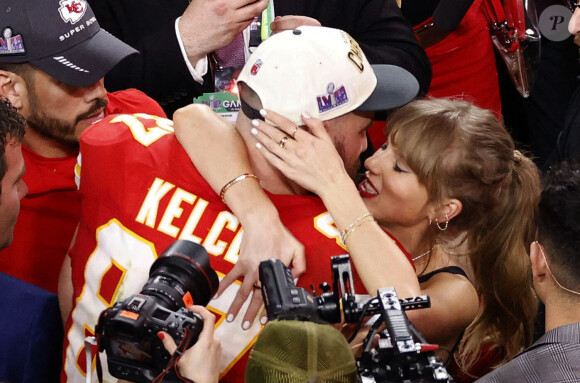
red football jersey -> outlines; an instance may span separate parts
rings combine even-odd
[[[75,305],[68,320],[64,370],[70,382],[79,382],[85,375],[84,337],[92,334],[100,312],[114,303],[140,291],[147,279],[150,266],[160,253],[177,239],[187,239],[203,245],[209,254],[211,265],[221,278],[232,269],[238,257],[243,231],[238,220],[193,167],[189,158],[172,133],[172,121],[152,116],[140,114],[111,116],[87,129],[81,139],[81,173],[80,189],[83,196],[81,220],[75,246],[71,251]],[[284,224],[305,246],[307,258],[307,273],[298,281],[298,286],[307,287],[325,281],[331,282],[330,256],[346,253],[332,219],[319,198],[312,196],[270,195]],[[247,355],[261,328],[258,320],[246,331],[241,330],[242,314],[232,323],[225,322],[225,315],[239,287],[239,283],[231,286],[217,299],[212,300],[207,306],[216,316],[216,332],[222,343],[221,379],[225,382],[243,382]],[[105,382],[114,380],[105,372]],[[106,366],[105,357],[101,354],[102,366]],[[357,292],[364,293],[359,282]]]
[[[61,158],[48,158],[38,155],[23,145],[22,148],[26,169],[23,179],[30,190],[21,202],[20,216],[15,226],[13,243],[0,254],[0,271],[56,293],[60,269],[78,222],[80,211],[80,199],[75,182],[74,173],[78,151]],[[165,115],[162,109],[155,101],[136,89],[107,94],[108,104],[105,114],[142,112]]]

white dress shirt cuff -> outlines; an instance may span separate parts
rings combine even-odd
[[[194,67],[189,60],[179,32],[179,23],[180,17],[178,17],[175,22],[175,31],[179,46],[181,50],[182,55],[188,69],[193,79],[197,82],[201,84],[204,82],[203,77],[207,72],[208,68],[208,60],[206,56],[196,62]]]

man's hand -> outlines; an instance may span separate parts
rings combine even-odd
[[[252,22],[255,16],[259,15],[268,6],[268,0],[193,0],[181,17],[178,29],[190,62],[194,64],[209,53],[228,44]]]
[[[196,343],[190,348],[184,352],[177,364],[181,375],[197,383],[217,383],[219,378],[221,353],[221,344],[214,332],[215,316],[205,308],[201,306],[189,306],[189,310],[200,315],[203,320],[203,328]],[[174,353],[177,347],[172,337],[167,332],[159,332],[158,336],[162,341],[165,348],[170,354]]]
[[[295,278],[301,276],[306,270],[304,247],[282,224],[278,219],[269,220],[259,213],[256,218],[244,224],[244,234],[239,257],[234,267],[222,280],[218,292],[218,296],[239,277],[243,276],[243,282],[237,294],[228,311],[227,320],[233,321],[252,290],[253,295],[244,317],[242,324],[242,329],[249,329],[263,303],[261,291],[257,286],[259,282],[259,265],[261,261],[271,258],[277,258],[291,268]],[[266,313],[264,312],[261,319],[263,325],[266,320]]]

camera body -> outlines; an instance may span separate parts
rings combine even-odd
[[[106,318],[100,327],[101,334],[106,334],[106,341],[101,337],[103,348],[107,353],[108,372],[115,377],[138,382],[151,382],[168,364],[170,356],[157,336],[158,331],[164,331],[170,334],[178,344],[184,337],[186,328],[192,332],[192,345],[196,342],[203,325],[201,318],[184,308],[180,308],[176,311],[171,311],[159,304],[156,298],[146,295],[136,294],[114,305],[108,312]]]
[[[339,255],[331,258],[331,267],[333,283],[332,287],[326,282],[321,283],[319,287],[322,291],[321,295],[316,296],[310,293],[303,288],[296,287],[290,271],[283,263],[276,259],[269,259],[262,262],[259,267],[259,276],[262,286],[262,293],[269,320],[278,319],[288,319],[303,320],[324,323],[341,323],[341,312],[345,323],[357,323],[363,315],[363,307],[370,299],[370,295],[356,295],[353,289],[354,281],[349,255]],[[371,305],[375,312],[377,307],[376,303]]]
[[[278,319],[291,319],[307,321],[320,322],[336,323],[340,322],[341,314],[337,292],[330,293],[326,284],[322,284],[321,287],[325,292],[319,296],[315,296],[307,292],[305,289],[296,287],[290,270],[280,261],[274,258],[261,262],[259,269],[259,276],[262,287],[262,295],[269,320]]]
[[[363,353],[357,360],[357,369],[362,383],[414,382],[451,382],[452,380],[442,363],[437,359],[432,351],[421,351],[421,343],[427,343],[408,319],[404,311],[430,307],[430,299],[425,295],[413,298],[399,299],[393,287],[378,289],[376,297],[358,295],[353,291],[354,281],[348,254],[331,258],[333,282],[333,292],[327,283],[321,283],[322,294],[318,296],[311,294],[304,289],[296,287],[290,271],[280,260],[270,259],[260,263],[259,272],[265,306],[269,319],[305,320],[323,323],[337,323],[341,321],[341,312],[346,323],[362,323],[365,317],[377,315],[380,317],[373,323],[363,343]],[[372,347],[376,334],[380,337],[378,346]]]
[[[149,383],[165,370],[171,357],[156,334],[161,330],[170,334],[178,345],[183,342],[186,349],[194,345],[203,327],[202,318],[185,308],[193,304],[205,306],[217,290],[219,282],[217,275],[209,264],[209,256],[201,245],[185,240],[178,240],[168,247],[151,266],[148,280],[140,292],[116,303],[101,313],[95,331],[99,351],[106,351],[109,373],[114,377],[140,383]],[[180,382],[171,370],[164,377],[164,382]]]

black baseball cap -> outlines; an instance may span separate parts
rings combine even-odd
[[[0,63],[29,63],[60,81],[74,86],[85,87],[92,85],[100,79],[115,65],[124,58],[138,52],[101,28],[86,0],[0,0]]]

